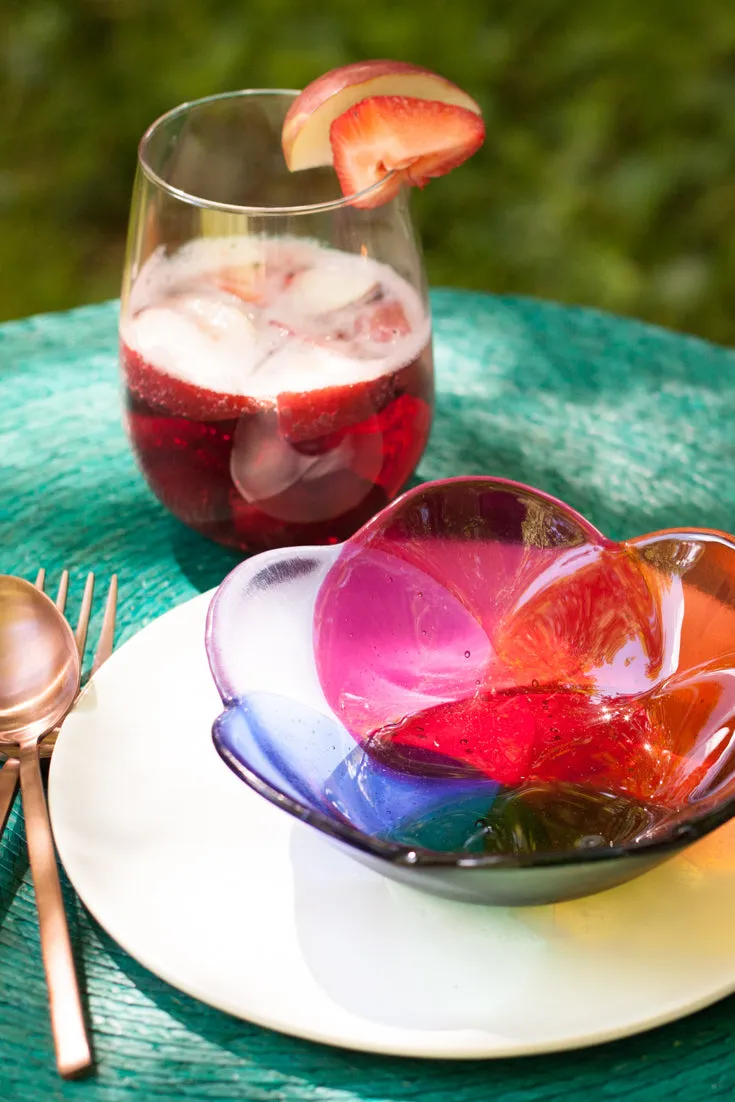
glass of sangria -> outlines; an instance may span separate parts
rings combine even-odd
[[[288,171],[281,145],[282,128],[295,91],[246,91],[209,97],[176,108],[151,125],[140,145],[122,296],[120,341],[126,427],[139,466],[155,496],[181,521],[220,543],[248,551],[278,546],[343,541],[398,494],[413,472],[426,446],[432,420],[433,378],[430,318],[421,252],[410,218],[406,189],[397,187],[390,173],[359,195],[344,197],[332,166]]]

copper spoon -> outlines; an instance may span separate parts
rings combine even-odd
[[[64,1077],[76,1076],[88,1068],[92,1062],[57,869],[54,847],[40,770],[39,741],[60,722],[75,700],[80,684],[80,661],[73,631],[52,601],[29,582],[16,577],[0,575],[0,746],[18,746],[21,789],[30,864],[36,896],[42,954],[48,988],[51,1024],[59,1073]]]

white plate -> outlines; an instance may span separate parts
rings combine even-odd
[[[359,865],[312,830],[258,797],[231,773],[211,744],[210,727],[220,707],[206,661],[203,640],[207,594],[169,612],[125,644],[107,663],[64,727],[52,760],[49,801],[59,854],[79,895],[103,927],[138,961],[181,990],[234,1015],[303,1038],[374,1052],[431,1057],[496,1057],[568,1049],[620,1037],[679,1017],[735,991],[735,821],[641,879],[593,897],[553,906],[520,909],[494,908],[451,902],[397,884]]]

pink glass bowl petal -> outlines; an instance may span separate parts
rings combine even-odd
[[[320,680],[329,704],[358,740],[366,744],[416,745],[424,734],[428,747],[488,772],[500,783],[517,783],[529,772],[544,708],[559,713],[562,691],[575,691],[570,726],[597,721],[599,695],[609,698],[641,692],[666,675],[669,659],[664,625],[657,619],[654,598],[632,553],[606,540],[579,516],[552,498],[497,480],[467,479],[418,488],[388,508],[347,543],[321,588],[315,609],[314,648]],[[405,722],[424,711],[427,725]]]

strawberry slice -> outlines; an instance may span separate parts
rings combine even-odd
[[[462,163],[478,150],[484,139],[485,127],[481,116],[466,108],[437,101],[401,96],[380,95],[365,98],[332,121],[330,132],[333,162],[344,195],[353,195],[369,188],[391,173],[395,174],[384,188],[361,200],[353,201],[355,206],[367,208],[384,203],[398,192],[403,182],[421,188],[432,178],[444,175]]]
[[[163,415],[203,421],[221,421],[238,417],[244,413],[260,411],[264,403],[246,395],[236,395],[215,391],[178,378],[153,366],[138,353],[121,341],[121,361],[126,384],[132,397],[142,402],[151,410]]]
[[[357,319],[355,328],[358,336],[366,336],[372,341],[379,343],[385,343],[410,334],[411,328],[402,305],[397,299],[382,300],[372,311],[364,311]]]

